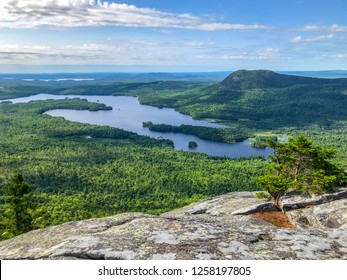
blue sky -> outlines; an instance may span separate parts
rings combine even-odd
[[[240,69],[311,70],[347,69],[347,0],[341,0],[214,0],[175,0],[94,1],[88,0],[0,0],[0,72],[87,71],[228,71]]]

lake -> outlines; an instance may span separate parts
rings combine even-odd
[[[175,149],[194,152],[200,152],[214,156],[224,156],[234,158],[257,156],[266,156],[272,152],[270,148],[262,149],[252,148],[249,141],[233,144],[222,143],[211,141],[201,139],[193,135],[188,135],[180,133],[164,133],[151,131],[147,128],[142,127],[143,121],[150,121],[154,123],[163,123],[177,126],[183,124],[189,125],[225,128],[226,126],[199,120],[195,120],[191,117],[180,113],[170,108],[159,108],[140,104],[137,97],[119,96],[105,96],[65,95],[38,94],[32,96],[14,99],[10,99],[13,103],[26,102],[37,100],[74,98],[86,99],[92,102],[100,102],[112,107],[114,110],[90,112],[92,111],[68,110],[63,109],[46,111],[47,115],[62,117],[68,120],[73,121],[98,125],[106,125],[119,128],[154,138],[160,138],[169,139],[173,141]],[[187,146],[190,141],[195,141],[198,145],[196,149],[191,149]]]

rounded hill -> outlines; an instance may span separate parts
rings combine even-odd
[[[220,83],[219,88],[221,90],[241,89],[262,88],[279,88],[288,87],[294,85],[311,83],[320,79],[307,77],[295,76],[281,74],[268,70],[239,70],[232,73]]]

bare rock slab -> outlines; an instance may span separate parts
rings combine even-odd
[[[318,208],[306,208],[297,213],[291,212],[291,218],[298,226],[303,216],[309,221],[310,226],[292,229],[280,228],[248,214],[267,202],[257,198],[250,192],[240,192],[227,194],[209,199],[157,216],[135,213],[123,214],[105,218],[76,221],[29,232],[11,239],[0,242],[0,259],[111,259],[115,260],[152,259],[262,259],[347,259],[346,202],[345,198],[320,204]]]

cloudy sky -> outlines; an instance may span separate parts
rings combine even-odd
[[[310,70],[347,69],[347,0],[184,0],[61,0],[0,0],[0,72],[49,71],[176,71],[225,71],[241,69]]]

